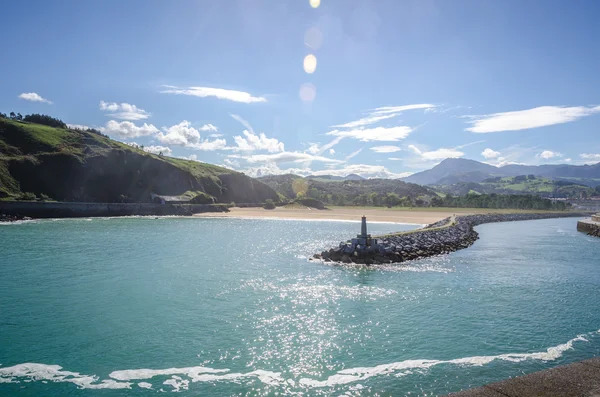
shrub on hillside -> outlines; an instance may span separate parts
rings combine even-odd
[[[37,114],[32,114],[24,116],[23,121],[45,125],[52,127],[59,128],[67,128],[67,125],[61,120],[47,115]]]
[[[24,192],[19,196],[19,200],[31,201],[36,200],[36,196],[34,193],[28,192]]]
[[[264,204],[263,207],[265,209],[272,210],[270,209],[275,209],[276,207],[272,199],[267,199]]]

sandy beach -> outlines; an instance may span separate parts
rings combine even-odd
[[[490,210],[456,209],[441,208],[437,209],[426,208],[422,209],[396,209],[365,207],[336,207],[326,210],[320,210],[305,208],[292,208],[278,207],[272,210],[266,210],[262,208],[239,208],[235,207],[230,209],[230,213],[205,213],[193,215],[203,217],[257,218],[293,219],[316,220],[345,220],[360,221],[362,215],[365,215],[369,221],[374,222],[425,224],[433,223],[454,214],[468,214],[490,212]]]

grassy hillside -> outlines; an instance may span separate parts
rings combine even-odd
[[[504,194],[531,194],[546,197],[560,197],[567,198],[580,197],[581,194],[587,197],[596,194],[595,189],[573,182],[563,181],[540,177],[522,175],[514,177],[496,177],[486,179],[479,183],[471,182],[461,182],[449,185],[444,185],[436,186],[436,188],[442,191],[453,195],[478,194],[489,194],[493,193]]]
[[[305,178],[296,175],[289,174],[260,177],[259,179],[274,189],[281,195],[288,199],[293,199],[304,196],[317,199],[332,205],[386,205],[389,201],[388,195],[396,195],[394,202],[401,198],[406,198],[402,201],[407,205],[415,204],[417,200],[426,201],[437,195],[433,190],[419,185],[391,179],[339,180],[314,179],[313,177]]]
[[[263,183],[228,169],[204,163],[154,155],[96,133],[52,127],[0,118],[0,198],[9,199],[20,198],[24,192],[30,192],[39,197],[43,194],[53,199],[68,201],[117,202],[123,201],[146,202],[151,200],[151,193],[173,196],[184,195],[194,198],[199,202],[263,202],[267,199],[278,199],[277,193]]]

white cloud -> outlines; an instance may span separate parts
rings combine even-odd
[[[305,162],[314,161],[326,163],[343,163],[343,161],[307,153],[297,152],[281,152],[274,154],[262,154],[245,156],[235,155],[230,155],[229,158],[237,158],[245,160],[250,163],[273,163],[277,164],[293,162]]]
[[[157,154],[161,153],[166,156],[171,156],[172,154],[172,149],[168,147],[162,146],[157,146],[159,145],[155,146],[145,146],[143,150],[150,153]]]
[[[358,164],[352,164],[339,168],[316,171],[311,174],[316,175],[331,175],[344,177],[350,174],[356,174],[366,178],[401,178],[406,177],[412,174],[411,172],[397,173],[389,171],[386,167],[378,165]]]
[[[196,154],[192,154],[188,156],[179,156],[179,158],[187,160],[196,161],[198,161],[198,158]]]
[[[347,156],[346,155],[345,161],[347,161],[351,159],[357,155],[362,151],[362,148],[359,149],[354,152],[353,152]]]
[[[244,151],[265,150],[271,153],[284,151],[284,144],[275,138],[267,138],[265,134],[263,133],[256,134],[248,121],[235,114],[230,114],[230,116],[242,124],[247,129],[243,131],[245,137],[239,136],[234,136],[234,141],[237,145],[237,147],[232,147],[228,149],[239,151]]]
[[[571,158],[566,158],[564,161],[569,163],[573,161],[572,160]]]
[[[489,115],[479,116],[466,116],[472,118],[470,122],[473,126],[465,130],[476,133],[487,133],[503,131],[514,131],[541,127],[570,122],[600,112],[600,106],[590,107],[583,106],[571,107],[549,106],[543,106],[525,110],[497,113]]]
[[[25,100],[35,102],[41,102],[49,104],[52,104],[53,102],[49,100],[44,98],[38,94],[34,92],[30,92],[32,93],[21,93],[18,97]]]
[[[408,148],[412,150],[423,159],[431,161],[436,160],[442,160],[448,158],[456,158],[464,156],[464,153],[457,150],[453,148],[442,148],[432,151],[423,151],[418,148],[414,145],[409,145]]]
[[[414,130],[409,127],[405,126],[399,126],[395,127],[378,127],[365,129],[335,130],[329,132],[326,134],[343,138],[348,137],[353,138],[364,142],[375,141],[398,141],[404,139]]]
[[[321,155],[322,154],[329,149],[330,150],[332,150],[332,147],[338,144],[344,137],[337,137],[330,142],[324,145],[320,146],[320,144],[316,144],[316,143],[311,144],[307,151],[312,154],[317,154]]]
[[[244,151],[266,150],[271,153],[284,151],[284,144],[275,138],[267,138],[265,134],[261,133],[257,135],[244,129],[243,133],[245,137],[239,136],[234,136],[234,141],[237,145],[237,147],[232,147],[231,150]]]
[[[178,124],[162,128],[164,132],[158,132],[156,137],[161,143],[171,145],[176,145],[191,148],[198,150],[209,151],[221,150],[226,148],[226,139],[216,139],[211,141],[207,140],[202,140],[198,129],[194,128],[189,121],[185,120]]]
[[[371,114],[377,115],[381,115],[395,113],[400,113],[409,110],[424,109],[428,109],[435,108],[437,105],[429,104],[413,104],[409,105],[397,106],[392,106],[380,107],[373,110]]]
[[[600,162],[600,154],[584,153],[579,156],[587,163],[593,163]]]
[[[495,151],[489,148],[486,148],[481,154],[484,158],[489,159],[493,159],[497,158],[501,156],[501,153],[497,151]]]
[[[197,144],[190,146],[191,148],[199,150],[208,151],[223,150],[227,147],[225,139],[216,139],[212,141],[206,140],[202,141]]]
[[[397,152],[402,150],[400,147],[396,146],[374,146],[376,147],[371,147],[371,150],[377,153],[392,153]]]
[[[193,127],[192,127],[190,121],[184,120],[180,123],[169,127],[163,127],[164,133],[159,133],[156,138],[162,143],[172,145],[176,145],[189,147],[199,143],[201,137],[199,131]]]
[[[224,134],[218,133],[213,133],[215,134],[210,134],[209,137],[212,138],[218,138],[224,136]]]
[[[67,124],[67,127],[71,129],[86,130],[90,128],[90,127],[86,125],[74,124]]]
[[[329,148],[329,153],[330,155],[334,155],[335,153],[335,151],[332,147],[330,150]]]
[[[349,122],[344,124],[334,125],[333,124],[332,128],[353,128],[360,127],[376,123],[383,120],[391,118],[397,116],[398,113],[394,113],[392,114],[376,116],[368,116],[355,121]]]
[[[106,123],[106,126],[99,129],[102,133],[110,135],[115,135],[119,136],[123,138],[137,138],[135,137],[154,135],[160,132],[154,125],[145,123],[141,126],[137,126],[133,123],[129,121],[118,122],[114,120],[111,120]]]
[[[125,120],[134,121],[146,119],[150,117],[150,113],[143,110],[134,105],[126,103],[120,103],[100,101],[100,105],[99,106],[102,111],[111,112],[106,115],[118,119]]]
[[[199,128],[200,131],[207,132],[216,132],[218,131],[217,127],[211,124],[206,124]]]
[[[237,102],[248,103],[266,102],[268,100],[263,97],[256,97],[247,92],[207,87],[184,87],[186,88],[164,85],[165,90],[159,92],[164,93],[186,95],[200,97],[215,97],[219,99],[223,99]]]
[[[550,159],[559,157],[563,157],[563,155],[562,154],[558,152],[554,152],[549,150],[543,150],[539,155],[540,158],[545,159]]]

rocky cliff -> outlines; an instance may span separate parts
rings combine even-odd
[[[268,186],[243,174],[224,168],[204,163],[161,156],[151,154],[92,132],[56,128],[4,119],[0,119],[0,198],[18,198],[25,192],[33,193],[39,197],[43,194],[60,201],[107,202],[151,202],[151,193],[170,196],[200,197],[206,202],[227,203],[232,202],[259,203],[269,199],[278,200],[278,195]]]

